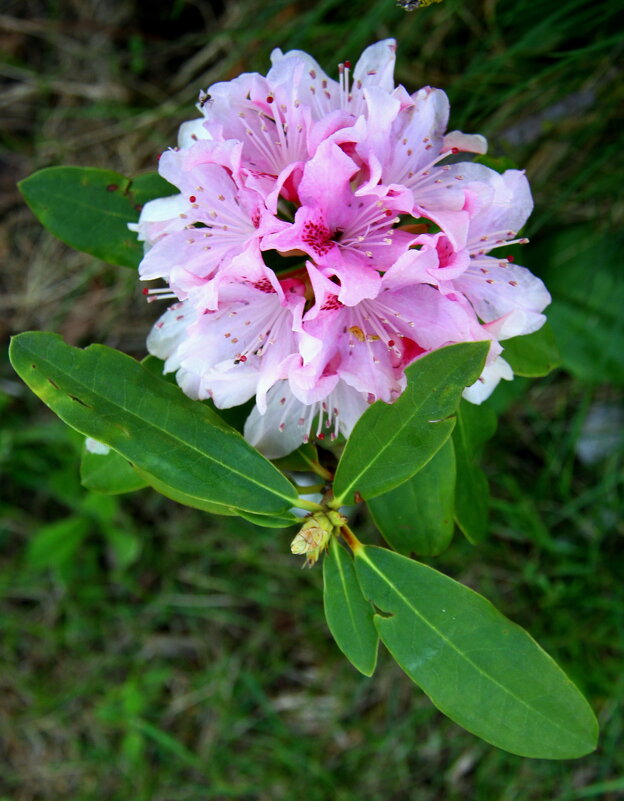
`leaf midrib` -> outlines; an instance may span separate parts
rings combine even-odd
[[[571,732],[513,693],[473,661],[463,652],[434,625],[427,620],[409,601],[389,579],[385,574],[378,569],[365,553],[358,551],[358,557],[363,559],[385,582],[417,617],[454,651],[479,673],[498,687],[507,695],[546,721],[552,726],[562,731],[569,737]],[[585,742],[574,733],[572,738],[581,743]]]
[[[395,429],[396,434],[383,445],[381,449],[377,451],[373,459],[369,461],[366,468],[360,471],[340,495],[338,499],[342,502],[354,488],[358,481],[371,470],[373,466],[386,451],[396,440],[400,434],[408,425],[429,399],[429,395],[425,395],[420,403],[417,407],[413,407],[413,412],[402,425]],[[453,375],[462,370],[462,367],[456,366],[447,377],[447,380],[453,377]],[[442,422],[442,420],[433,422],[431,421],[425,421],[432,426],[438,422]],[[442,419],[454,419],[452,414]]]
[[[230,472],[246,481],[256,485],[264,491],[289,502],[298,499],[295,497],[287,496],[265,486],[253,478],[242,473],[196,447],[191,443],[159,428],[155,424],[140,417],[135,413],[120,404],[108,399],[104,396],[98,396],[94,388],[90,388],[79,380],[61,371],[61,376],[71,381],[96,397],[104,397],[105,402],[112,406],[121,409],[133,418],[140,420],[143,424],[147,423],[150,428],[162,434],[175,442],[179,443]],[[54,365],[42,356],[27,349],[20,341],[20,346],[31,355],[33,359],[39,359],[54,370]],[[265,512],[258,512],[250,508],[248,511],[258,514],[270,514]],[[220,432],[228,436],[228,432]],[[199,497],[187,493],[191,497]]]

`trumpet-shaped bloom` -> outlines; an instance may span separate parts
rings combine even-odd
[[[500,380],[513,377],[500,341],[539,329],[550,297],[540,280],[495,250],[523,239],[517,236],[533,208],[526,176],[515,169],[500,174],[461,155],[485,153],[484,137],[447,130],[449,106],[445,93],[427,86],[411,94],[394,83],[395,42],[386,39],[366,49],[354,67],[344,61],[334,81],[307,53],[274,51],[267,76],[249,73],[213,86],[200,96],[201,117],[182,124],[177,148],[164,152],[158,170],[180,193],[146,203],[135,229],[146,247],[140,277],[164,284],[144,290],[150,300],[170,298],[175,301],[151,330],[147,346],[192,398],[212,398],[218,407],[236,406],[254,397],[256,404],[244,427],[247,439],[272,458],[284,455],[312,437],[327,439],[348,435],[367,405],[379,399],[392,403],[405,388],[405,367],[426,353],[452,343],[489,340],[489,355],[481,377],[464,395],[477,404],[486,398]]]

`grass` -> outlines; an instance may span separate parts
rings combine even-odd
[[[302,571],[288,552],[290,533],[260,529],[239,520],[215,520],[146,492],[104,502],[80,489],[76,467],[79,440],[30,397],[4,362],[1,367],[0,470],[0,582],[2,674],[0,800],[22,801],[73,798],[83,801],[197,801],[207,799],[346,801],[464,799],[475,801],[568,801],[619,798],[624,790],[622,731],[624,593],[621,580],[622,448],[614,448],[595,464],[582,464],[576,452],[586,419],[597,405],[622,408],[618,353],[599,374],[592,366],[615,335],[621,289],[616,273],[618,251],[582,247],[596,231],[610,242],[623,214],[618,194],[621,165],[618,3],[450,0],[407,15],[389,0],[303,3],[269,2],[141,4],[127,0],[75,3],[30,1],[9,3],[0,20],[6,89],[0,146],[3,219],[0,230],[3,260],[0,337],[31,327],[58,331],[75,344],[98,340],[141,355],[153,310],[141,301],[134,276],[71,252],[39,229],[12,184],[36,168],[58,163],[95,164],[133,174],[154,166],[155,154],[173,141],[178,123],[190,115],[198,89],[247,69],[266,70],[270,47],[309,49],[328,70],[378,37],[399,38],[398,79],[412,90],[426,83],[447,89],[452,101],[452,126],[489,135],[492,153],[526,167],[537,199],[526,262],[556,285],[560,324],[589,319],[580,277],[571,288],[550,267],[599,276],[600,302],[591,319],[597,347],[582,360],[574,337],[563,371],[537,382],[514,382],[493,399],[504,415],[485,457],[494,499],[490,539],[476,550],[457,535],[449,550],[431,563],[482,591],[557,657],[590,698],[604,732],[598,752],[576,762],[531,761],[507,755],[473,738],[442,717],[384,656],[373,681],[359,676],[336,651],[322,619],[320,570]],[[586,262],[557,260],[561,230],[578,234]],[[363,539],[375,538],[368,520],[356,522]],[[45,536],[52,545],[37,551],[33,543]]]

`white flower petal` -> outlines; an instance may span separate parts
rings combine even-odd
[[[479,405],[489,397],[498,384],[501,379],[506,380],[513,380],[513,371],[511,366],[500,356],[491,363],[486,365],[479,379],[472,385],[466,388],[462,394],[465,399],[474,404]]]
[[[107,455],[111,450],[109,446],[101,442],[90,437],[86,437],[85,441],[85,445],[86,449],[89,453],[100,455]]]

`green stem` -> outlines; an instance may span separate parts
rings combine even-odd
[[[296,503],[292,503],[296,507],[311,511],[323,511],[324,507],[317,503],[301,498],[299,498]]]
[[[324,481],[329,482],[333,481],[334,475],[328,470],[322,466],[317,462],[309,462],[311,470],[315,473],[320,477],[324,479]]]
[[[307,495],[315,493],[321,493],[326,485],[320,484],[306,486],[302,485],[294,484],[295,487],[298,493],[303,495]]]
[[[341,533],[343,538],[351,550],[355,553],[363,547],[363,543],[361,543],[357,537],[347,524],[341,526]]]
[[[333,509],[338,510],[343,506],[344,502],[343,496],[338,498],[334,497],[327,504],[327,506]]]

